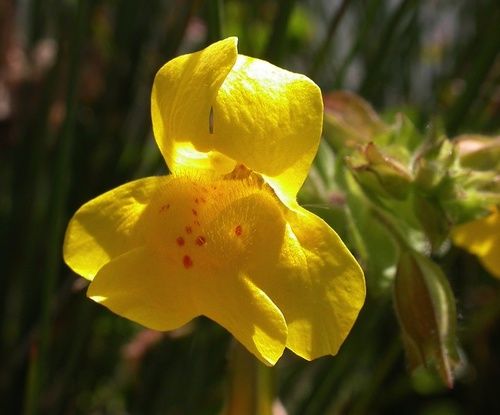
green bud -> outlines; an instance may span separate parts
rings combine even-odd
[[[448,281],[439,266],[424,256],[416,252],[404,251],[401,255],[399,262],[394,285],[394,297],[396,310],[402,331],[403,341],[410,367],[413,370],[421,366],[435,369],[444,383],[449,387],[453,386],[454,374],[461,364],[456,335],[456,312],[454,298]]]
[[[413,200],[414,213],[423,229],[425,234],[431,245],[432,251],[436,253],[448,237],[451,225],[451,223],[446,213],[441,206],[438,200],[434,199],[430,199],[421,195],[417,194]]]
[[[444,191],[440,192],[441,205],[446,211],[448,216],[454,224],[464,223],[482,216],[492,206],[500,204],[500,174],[494,171],[483,171],[458,168],[449,180],[452,184],[451,191]]]
[[[479,135],[461,135],[455,139],[455,145],[458,151],[461,166],[472,169],[485,171],[488,170],[493,170],[500,171],[500,136],[494,137],[490,137]]]
[[[422,135],[415,126],[409,117],[402,113],[396,113],[394,121],[390,126],[390,129],[389,133],[381,137],[376,143],[385,146],[391,146],[395,147],[397,153],[401,156],[405,156],[407,157],[417,149],[422,144]]]
[[[449,169],[455,161],[455,149],[452,143],[445,137],[438,138],[440,139],[431,138],[426,141],[422,146],[416,159],[414,164],[415,178],[415,182],[418,187],[423,190],[431,193],[436,191],[436,189],[449,174]]]
[[[353,93],[345,91],[335,91],[324,96],[325,111],[324,124],[324,132],[327,139],[337,152],[346,148],[354,148],[360,143],[366,143],[373,140],[377,135],[382,134],[388,130],[388,126],[384,123],[373,109],[369,103]]]
[[[367,193],[403,200],[408,196],[412,179],[409,173],[405,167],[395,159],[381,153],[374,143],[370,142],[363,147],[363,149],[354,156],[347,159],[347,163],[356,179]]]

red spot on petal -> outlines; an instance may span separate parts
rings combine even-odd
[[[206,242],[206,240],[204,236],[198,236],[195,241],[195,243],[199,246],[203,246]]]
[[[199,204],[199,199],[197,198],[195,198],[195,203],[198,204]]]
[[[242,232],[242,227],[243,226],[239,225],[235,227],[234,231],[236,236],[241,236]]]
[[[193,209],[192,208],[192,212],[194,216],[197,216],[198,214],[197,210]]]
[[[190,234],[192,233],[192,229],[191,226],[186,226],[185,229],[186,233]]]
[[[183,246],[185,243],[185,241],[183,237],[178,237],[176,240],[176,241],[179,246]]]
[[[200,199],[202,203],[206,203],[206,199],[203,197],[200,198]]]
[[[186,269],[191,268],[193,266],[193,262],[190,256],[186,255],[183,258],[183,264]]]
[[[161,207],[159,211],[162,212],[163,212],[169,209],[170,208],[170,204],[168,204],[161,206]]]

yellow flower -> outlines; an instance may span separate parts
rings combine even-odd
[[[464,224],[456,227],[453,231],[452,236],[453,242],[457,245],[467,250],[478,257],[483,266],[495,277],[500,278],[500,208],[496,207],[488,216]]]
[[[104,194],[82,206],[70,221],[64,245],[64,260],[76,272],[91,281],[87,296],[121,315],[156,330],[173,330],[200,315],[205,315],[225,327],[251,352],[266,364],[274,364],[287,347],[303,358],[309,359],[336,353],[350,330],[364,301],[365,287],[361,269],[335,232],[323,220],[297,205],[296,195],[305,179],[318,147],[322,123],[322,100],[318,87],[306,77],[283,70],[264,61],[237,54],[237,38],[227,38],[199,52],[178,57],[162,67],[155,78],[152,94],[152,116],[155,139],[172,173],[163,177],[151,177],[128,183]]]

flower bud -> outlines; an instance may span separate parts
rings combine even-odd
[[[431,245],[432,252],[437,252],[447,238],[450,230],[451,222],[446,213],[440,205],[439,201],[426,198],[421,195],[416,194],[413,201],[414,212],[425,234]]]
[[[432,192],[449,176],[449,169],[455,160],[455,154],[453,145],[445,136],[438,139],[430,138],[424,144],[415,162],[415,183],[421,190]]]
[[[450,185],[445,189],[441,186],[439,195],[441,204],[446,211],[448,216],[455,225],[473,220],[483,215],[491,206],[500,205],[500,173],[493,171],[483,171],[458,168],[453,175],[452,179],[448,181]]]
[[[500,136],[494,137],[490,137],[479,135],[461,135],[455,139],[455,145],[458,151],[461,166],[477,170],[500,170]]]
[[[453,384],[454,373],[460,364],[460,360],[456,335],[456,310],[453,296],[449,283],[442,271],[433,261],[416,252],[406,251],[401,254],[395,279],[394,292],[395,306],[402,331],[403,341],[410,367],[413,371],[419,366],[431,367],[435,369],[444,383],[451,388]]]
[[[369,142],[362,150],[354,156],[347,159],[347,163],[353,174],[364,190],[370,193],[402,200],[406,198],[410,189],[411,177],[405,166],[392,157],[382,154],[373,142]]]
[[[360,143],[366,143],[373,140],[375,136],[382,134],[388,130],[388,126],[384,123],[373,109],[370,104],[360,97],[352,93],[345,91],[335,91],[324,96],[325,113],[324,120],[324,131],[327,138],[330,143],[337,151],[346,147],[354,147]]]

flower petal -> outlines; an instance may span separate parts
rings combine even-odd
[[[211,45],[203,51],[183,56],[167,63],[157,74],[153,88],[152,101],[152,114],[155,137],[170,169],[174,171],[183,166],[214,169],[221,174],[229,173],[238,162],[262,175],[286,204],[293,202],[298,191],[305,179],[318,146],[322,127],[323,105],[319,88],[307,77],[284,70],[264,61],[237,54],[235,38],[230,38]]]
[[[118,313],[152,328],[161,329],[170,328],[170,313],[174,316],[173,322],[184,321],[175,314],[181,309],[182,316],[205,315],[214,320],[231,332],[247,349],[267,364],[274,364],[285,348],[287,332],[286,323],[282,313],[266,294],[251,281],[248,275],[248,264],[257,264],[265,269],[278,258],[285,225],[282,206],[270,190],[257,186],[251,181],[214,179],[212,178],[186,174],[169,176],[155,194],[150,195],[148,204],[141,217],[141,237],[149,255],[132,256],[131,252],[120,256],[101,268],[91,285],[89,295]],[[185,298],[185,306],[177,303],[181,297]]]
[[[500,278],[500,208],[496,208],[489,216],[472,221],[456,227],[452,233],[452,238],[454,243],[459,246],[478,256],[480,261],[491,274]]]
[[[213,276],[201,278],[196,288],[198,305],[203,314],[225,327],[231,334],[262,362],[267,365],[274,365],[283,353],[286,344],[287,332],[286,322],[280,310],[266,294],[252,282],[250,278],[243,273],[225,276],[224,280],[213,280]]]
[[[181,56],[166,63],[158,72],[155,78],[152,91],[151,104],[152,118],[154,135],[161,152],[171,171],[175,173],[180,169],[187,167],[211,169],[223,174],[231,171],[234,166],[234,162],[217,153],[198,149],[196,145],[210,138],[210,127],[211,109],[220,86],[236,61],[237,57],[236,38],[232,37],[213,44],[201,51]]]
[[[213,274],[210,269],[197,266],[184,267],[170,256],[159,257],[158,253],[148,248],[141,247],[120,256],[102,267],[89,287],[88,296],[118,314],[150,328],[158,330],[170,330],[181,326],[197,315],[205,315],[224,327],[253,354],[266,364],[274,364],[282,354],[286,343],[287,329],[283,315],[273,302],[243,274],[226,275],[222,276]]]
[[[174,264],[169,263],[167,259],[160,258],[152,251],[144,247],[139,247],[124,254],[112,260],[101,268],[90,285],[87,294],[93,300],[107,307],[115,313],[155,330],[171,330],[182,326],[197,315],[189,285],[184,282]]]
[[[100,268],[110,260],[140,245],[141,241],[138,222],[151,196],[167,177],[150,177],[130,182],[107,192],[88,202],[79,209],[70,221],[66,232],[63,250],[64,260],[75,272],[84,277],[91,280]]]
[[[260,277],[258,283],[283,312],[288,326],[287,347],[300,356],[309,360],[325,355],[335,355],[353,325],[365,298],[365,284],[362,270],[335,232],[320,218],[299,207],[296,211],[289,211],[287,218],[289,224],[283,246],[279,266],[271,273]]]
[[[214,131],[212,140],[207,139],[202,142],[210,143],[205,149],[215,150],[243,164],[264,176],[284,202],[293,201],[305,179],[318,147],[322,127],[323,105],[319,88],[306,76],[287,71],[261,60],[239,55],[237,61],[220,88],[214,107]],[[203,146],[200,139],[199,147]]]
[[[263,290],[253,282],[254,276],[271,268],[278,258],[283,237],[285,225],[281,205],[268,190],[245,189],[239,181],[227,181],[223,190],[236,198],[226,205],[223,192],[218,197],[220,205],[224,206],[206,227],[206,258],[204,262],[204,277],[198,283],[199,297],[199,309],[206,315],[216,321],[227,329],[251,352],[265,364],[274,364],[281,355],[286,345],[287,331],[285,319],[281,311]]]

